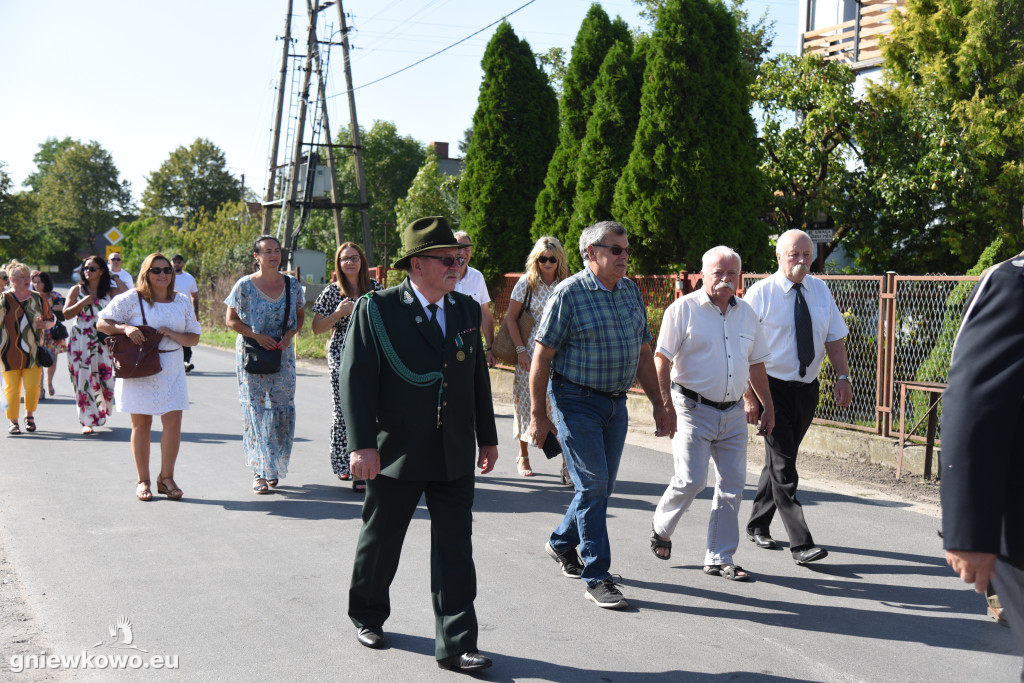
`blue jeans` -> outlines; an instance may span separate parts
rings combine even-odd
[[[567,381],[552,378],[549,388],[553,419],[576,492],[561,523],[551,535],[550,542],[553,549],[561,553],[577,547],[585,566],[581,577],[590,587],[610,577],[611,552],[606,523],[608,501],[613,491],[622,454],[628,423],[626,396],[612,399]]]

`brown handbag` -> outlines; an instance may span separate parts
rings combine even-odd
[[[145,312],[141,294],[137,292],[144,325],[136,326],[145,337],[145,341],[140,345],[135,343],[125,334],[117,334],[108,336],[103,340],[113,357],[113,369],[114,377],[124,379],[145,377],[157,374],[161,371],[160,353],[165,353],[158,348],[163,336],[160,332],[146,324]]]
[[[507,365],[514,365],[518,363],[517,354],[508,329],[510,318],[507,314],[492,345],[491,350],[499,361]],[[528,289],[527,296],[516,320],[522,341],[525,344],[536,322],[532,315],[528,310],[532,299],[532,289]]]

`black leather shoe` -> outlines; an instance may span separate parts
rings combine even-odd
[[[476,652],[472,652],[452,656],[438,661],[438,666],[443,669],[471,673],[483,670],[490,667],[493,664],[491,659]]]
[[[364,627],[357,630],[357,640],[366,647],[374,649],[382,649],[385,645],[384,635],[381,628],[368,628]]]
[[[817,546],[814,546],[792,551],[792,555],[794,560],[797,565],[804,565],[827,557],[828,553],[826,549]]]
[[[754,542],[758,547],[766,549],[776,549],[777,547],[775,540],[768,535],[764,534],[752,534],[748,532],[747,537],[750,541]]]

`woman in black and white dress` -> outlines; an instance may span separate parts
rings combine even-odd
[[[318,297],[313,305],[314,315],[312,329],[316,335],[332,330],[327,353],[334,403],[334,417],[331,430],[331,460],[334,473],[343,481],[351,479],[347,449],[347,436],[344,418],[340,410],[339,369],[342,348],[350,318],[358,298],[370,291],[378,291],[383,289],[379,282],[369,277],[368,266],[363,250],[356,243],[346,242],[339,247],[335,255],[335,280]],[[365,481],[355,480],[352,488],[359,492],[365,491]]]

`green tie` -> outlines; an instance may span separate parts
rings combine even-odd
[[[433,329],[434,329],[437,338],[443,347],[444,341],[444,334],[437,319],[437,314],[438,304],[428,304],[427,308],[430,312],[430,321]]]

